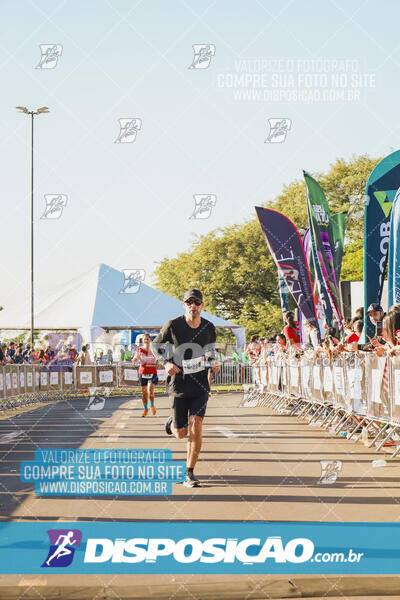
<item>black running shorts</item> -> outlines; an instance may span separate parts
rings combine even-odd
[[[189,419],[189,415],[198,416],[202,418],[205,416],[208,398],[208,393],[201,393],[195,397],[170,397],[172,403],[172,407],[174,411],[174,426],[178,429],[188,427]]]
[[[145,387],[147,386],[149,382],[155,384],[159,383],[158,382],[158,378],[157,374],[154,374],[149,377],[144,377],[143,375],[139,375],[139,384],[141,387]]]

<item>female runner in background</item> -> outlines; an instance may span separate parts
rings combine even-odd
[[[151,340],[150,335],[145,334],[143,338],[143,344],[137,351],[133,359],[133,364],[139,363],[139,381],[142,391],[142,400],[144,408],[142,417],[146,417],[148,413],[148,400],[150,397],[150,407],[153,415],[156,415],[156,409],[154,405],[154,384],[158,383],[157,370],[157,364],[156,359],[150,348]]]

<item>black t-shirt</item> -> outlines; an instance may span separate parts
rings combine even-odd
[[[215,357],[214,345],[216,339],[215,326],[209,321],[202,317],[199,327],[193,328],[188,325],[184,316],[180,316],[167,322],[163,327],[160,333],[154,341],[155,345],[169,342],[174,348],[172,361],[180,368],[180,372],[167,378],[167,383],[169,394],[178,397],[196,397],[200,394],[209,393],[209,387],[205,362]]]

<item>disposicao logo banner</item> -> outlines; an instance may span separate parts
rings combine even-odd
[[[379,162],[371,173],[366,185],[364,217],[364,318],[363,341],[366,341],[366,333],[370,336],[375,335],[374,328],[366,313],[368,306],[373,303],[380,303],[383,285],[383,277],[387,261],[390,233],[390,215],[395,195],[400,185],[400,149],[389,155]]]
[[[210,574],[259,574],[263,573],[282,574],[398,574],[400,570],[400,557],[398,547],[400,523],[333,523],[203,522],[80,522],[77,530],[76,523],[60,522],[0,523],[0,557],[2,574],[181,574],[197,573]]]

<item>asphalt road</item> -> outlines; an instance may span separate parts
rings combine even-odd
[[[205,421],[203,449],[196,473],[202,481],[202,488],[190,489],[174,483],[172,496],[150,496],[77,498],[71,497],[48,498],[36,497],[32,485],[19,481],[20,461],[33,460],[34,449],[53,448],[152,448],[172,450],[174,459],[185,460],[185,442],[165,435],[164,422],[170,410],[167,396],[156,399],[158,415],[141,418],[141,401],[137,398],[109,398],[101,411],[86,411],[87,399],[77,399],[39,406],[20,414],[0,415],[0,519],[7,521],[151,521],[221,520],[264,521],[397,521],[399,516],[400,488],[400,457],[383,468],[373,468],[371,462],[382,455],[346,439],[332,436],[327,432],[286,415],[277,414],[264,407],[240,408],[241,394],[221,394],[212,396]],[[184,597],[209,598],[219,589],[219,597],[236,598],[239,592],[250,598],[265,597],[267,586],[278,585],[273,595],[270,587],[269,597],[300,597],[285,577],[170,576],[135,576],[135,593],[143,589],[143,597]],[[0,586],[22,587],[29,596],[31,590],[39,589],[42,597],[55,585],[58,592],[71,584],[71,577],[51,575],[42,576],[0,576]],[[86,598],[103,597],[118,584],[128,593],[133,580],[129,576],[105,577],[99,582],[99,576],[73,577],[76,586],[90,585],[103,590],[100,596],[87,592]],[[321,460],[342,460],[342,469],[335,484],[320,486]],[[375,578],[360,595],[373,594]],[[9,588],[1,587],[0,597],[13,597]],[[384,593],[386,578],[382,578],[375,593]],[[356,579],[347,577],[335,579],[341,583]],[[80,598],[78,588],[71,597]],[[330,597],[338,587],[331,586]],[[355,585],[352,595],[361,589]],[[297,582],[309,579],[296,577]]]

